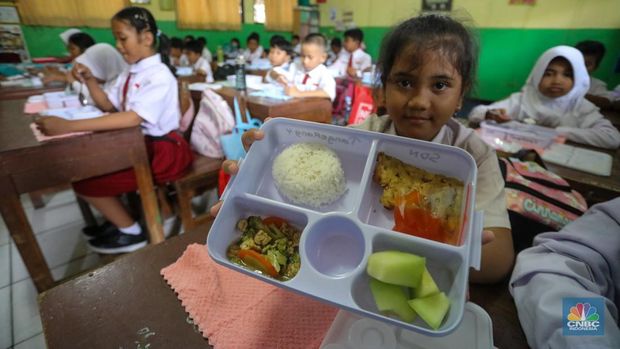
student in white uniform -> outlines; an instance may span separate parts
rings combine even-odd
[[[333,101],[336,93],[336,84],[334,79],[324,64],[327,57],[327,41],[323,35],[314,33],[316,34],[309,34],[303,41],[301,51],[301,58],[303,69],[298,70],[295,75],[291,85],[290,81],[285,88],[286,95],[296,97],[326,97]]]
[[[96,118],[81,120],[68,120],[52,117],[41,118],[35,123],[44,134],[55,135],[73,132],[113,130],[140,126],[144,136],[155,184],[164,184],[178,179],[192,162],[192,153],[187,143],[176,131],[179,126],[180,113],[177,82],[168,61],[168,38],[157,29],[156,22],[149,11],[141,7],[127,7],[116,14],[111,21],[112,29],[116,42],[116,46],[129,66],[119,76],[115,84],[106,90],[101,89],[91,70],[82,66],[81,78],[87,85],[98,107],[109,114]],[[146,235],[139,224],[128,213],[118,196],[137,189],[136,177],[133,168],[73,183],[76,192],[105,216],[110,223],[91,232],[89,247],[99,253],[113,253],[130,252],[147,245]]]
[[[620,132],[599,112],[599,108],[584,98],[589,88],[590,81],[581,52],[570,46],[557,46],[546,51],[537,61],[521,92],[514,93],[507,99],[485,106],[478,106],[472,110],[469,116],[469,121],[478,122],[487,119],[503,122],[512,120],[521,121],[531,119],[538,125],[555,128],[558,133],[565,136],[568,140],[603,148],[614,149],[620,147]]]
[[[184,53],[187,57],[190,65],[194,69],[195,74],[199,75],[204,76],[207,83],[212,83],[214,80],[213,75],[210,64],[202,56],[202,44],[197,40],[193,40],[188,42],[185,46]]]
[[[295,54],[295,55],[299,56],[301,53],[301,44],[299,35],[295,34],[291,36],[291,45]]]
[[[292,57],[293,53],[291,44],[282,37],[278,36],[270,40],[271,44],[268,57],[272,68],[267,73],[264,78],[265,82],[280,85],[282,81],[287,82],[293,80],[296,70],[296,66],[292,61]]]
[[[106,43],[99,43],[90,47],[81,55],[74,59],[76,63],[71,71],[75,79],[72,84],[74,91],[81,91],[89,100],[89,104],[94,103],[90,95],[88,88],[80,82],[80,72],[84,67],[88,68],[93,76],[104,90],[108,88],[116,82],[117,78],[122,71],[126,69],[127,64],[116,48]]]
[[[183,41],[180,38],[174,37],[170,41],[170,52],[169,56],[171,65],[177,67],[185,67],[189,65],[189,62],[186,55],[183,53],[184,45]]]
[[[202,36],[197,39],[202,45],[203,46],[202,53],[202,57],[209,63],[213,62],[212,61],[212,55],[208,47],[206,38]]]
[[[330,49],[328,52],[328,58],[325,64],[329,67],[331,65],[336,62],[336,61],[340,56],[343,52],[342,47],[342,43],[340,39],[336,37],[331,40],[330,45]]]
[[[251,64],[255,60],[262,58],[264,52],[263,47],[259,45],[260,39],[258,33],[252,32],[247,39],[247,47],[243,54],[245,59],[246,64]]]
[[[344,46],[345,52],[335,63],[330,66],[330,70],[335,77],[346,76],[361,78],[363,71],[370,68],[372,64],[372,60],[370,55],[363,51],[361,47],[363,40],[363,32],[357,28],[346,30],[344,36]]]
[[[605,82],[591,75],[596,71],[605,55],[606,49],[602,43],[597,41],[587,40],[578,43],[575,47],[582,52],[587,70],[590,75],[590,88],[586,97],[590,101],[601,108],[606,109],[611,107],[611,104],[615,98],[613,91],[609,91]]]

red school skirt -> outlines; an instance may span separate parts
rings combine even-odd
[[[145,136],[145,141],[150,163],[152,175],[156,184],[162,184],[173,181],[181,177],[191,164],[193,159],[192,152],[187,142],[177,133],[173,131],[166,135],[157,137]],[[75,192],[84,196],[97,197],[104,197],[117,196],[129,192],[136,191],[138,187],[134,169],[128,169],[72,183]]]

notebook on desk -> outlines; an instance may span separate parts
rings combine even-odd
[[[564,144],[559,144],[555,143],[542,154],[543,160],[551,163],[586,172],[602,176],[610,176],[611,174],[613,159],[610,155],[602,152],[585,149]]]

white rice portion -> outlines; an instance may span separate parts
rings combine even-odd
[[[305,205],[317,208],[334,202],[342,196],[346,190],[346,182],[341,162],[337,154],[325,145],[316,143],[297,143],[286,148],[275,158],[272,169],[272,175],[276,186],[283,196],[289,199],[292,203]]]

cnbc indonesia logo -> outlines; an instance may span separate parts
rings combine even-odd
[[[567,317],[566,315],[567,322],[566,324],[569,331],[590,331],[597,332],[602,323],[599,320],[599,316],[597,307],[592,305],[589,303],[578,303],[570,308]]]

